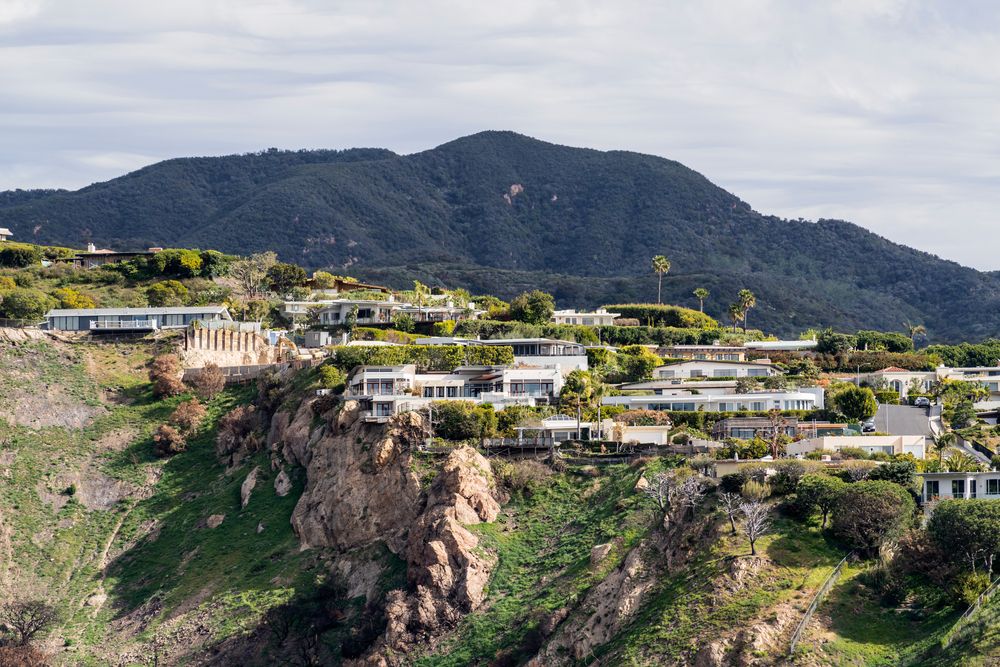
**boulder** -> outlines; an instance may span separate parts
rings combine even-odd
[[[590,562],[592,566],[600,563],[605,560],[612,550],[612,544],[608,543],[596,545],[591,549],[590,558]]]
[[[259,466],[252,469],[243,482],[240,489],[241,499],[241,508],[245,509],[249,502],[252,492],[256,485],[258,474],[260,470]]]
[[[290,478],[283,468],[275,478],[274,487],[276,494],[280,497],[286,497],[291,490],[292,483]]]
[[[205,524],[208,528],[213,529],[217,528],[224,522],[225,518],[225,514],[215,514],[210,516],[206,519]]]

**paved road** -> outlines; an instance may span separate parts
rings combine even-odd
[[[910,406],[890,405],[881,404],[875,417],[876,431],[882,433],[887,433],[895,435],[923,435],[929,438],[932,434],[929,423],[928,410],[924,408]]]

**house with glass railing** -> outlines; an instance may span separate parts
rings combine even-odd
[[[1000,471],[988,471],[986,472],[926,472],[919,475],[922,479],[922,499],[924,503],[931,503],[942,500],[951,499],[1000,499]]]
[[[70,331],[88,331],[93,333],[110,332],[149,332],[164,329],[185,328],[196,322],[207,323],[233,320],[226,306],[194,306],[192,307],[145,307],[123,308],[59,309],[54,309],[46,313],[44,327],[49,330]]]
[[[711,394],[697,393],[680,389],[649,395],[609,396],[602,401],[606,405],[621,406],[629,410],[690,411],[733,412],[765,412],[775,409],[783,411],[808,411],[824,408],[824,389],[817,387],[805,387],[793,390],[751,392],[744,394]]]

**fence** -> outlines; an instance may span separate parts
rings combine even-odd
[[[37,327],[44,323],[44,321],[19,319],[0,318],[0,328],[22,328]]]
[[[955,640],[965,638],[977,626],[972,622],[978,619],[979,613],[984,606],[988,603],[1000,588],[1000,576],[977,598],[975,603],[961,616],[947,633],[946,632],[941,641],[942,648],[948,648]]]
[[[837,565],[817,592],[809,606],[802,620],[792,635],[789,651],[789,657],[793,656],[798,643],[812,616],[818,607],[820,603],[832,587],[839,577],[845,564],[853,553],[853,551],[844,557]]]

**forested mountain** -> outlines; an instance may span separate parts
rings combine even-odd
[[[285,260],[397,284],[419,279],[508,297],[527,287],[552,290],[561,306],[590,306],[611,302],[655,299],[657,281],[648,266],[653,254],[666,254],[674,264],[663,285],[666,300],[693,306],[692,290],[700,285],[712,291],[705,310],[720,319],[740,288],[751,288],[759,298],[749,324],[789,335],[811,326],[898,329],[906,322],[926,324],[931,340],[974,339],[1000,334],[1000,275],[976,271],[891,242],[843,220],[791,221],[756,213],[749,205],[679,163],[650,155],[557,146],[509,132],[484,132],[406,157],[381,149],[293,152],[272,150],[250,155],[169,160],[77,191],[38,191],[0,195],[0,226],[10,227],[19,240],[78,245],[88,240],[110,247],[199,246],[243,253],[274,248]]]

